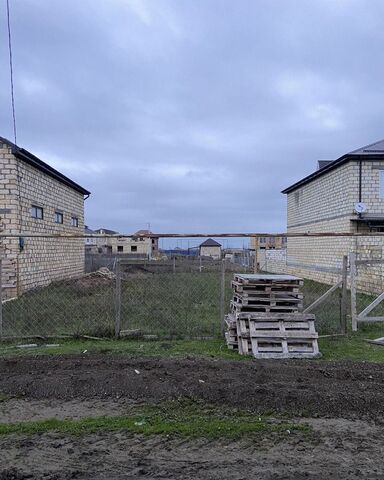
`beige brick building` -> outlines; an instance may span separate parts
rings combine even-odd
[[[202,257],[210,257],[214,259],[221,259],[222,253],[221,248],[221,244],[214,240],[210,238],[205,241],[199,246],[199,255]]]
[[[27,236],[33,234],[84,234],[84,196],[89,196],[89,192],[24,149],[18,147],[8,140],[0,137],[0,230],[3,235],[22,234],[21,238],[0,237],[0,251],[3,267],[2,285],[4,298],[9,298],[19,295],[32,288],[46,285],[52,281],[81,275],[84,271],[84,242],[82,238],[73,239],[35,238]]]
[[[287,233],[303,233],[337,232],[351,233],[356,232],[371,233],[384,231],[384,140],[348,153],[333,161],[319,162],[318,170],[287,188],[282,193],[287,194]],[[383,250],[383,240],[379,237],[361,237],[287,238],[287,272],[327,283],[334,283],[339,277],[343,256],[355,251],[360,258],[382,258]],[[370,269],[365,278],[359,277],[360,287],[368,291],[380,290],[383,276],[382,266],[377,266]]]
[[[274,249],[281,249],[286,248],[287,240],[287,236],[278,236],[264,237],[252,237],[251,239],[250,246],[251,250],[256,250],[256,249],[260,250],[267,249],[265,250]]]
[[[104,253],[119,254],[124,254],[138,257],[155,258],[159,255],[159,237],[154,236],[153,232],[146,230],[139,230],[129,237],[119,237],[119,233],[108,229],[101,228],[93,232],[98,234],[109,235],[106,237],[101,237],[96,239],[99,250]],[[147,235],[153,235],[150,237]]]

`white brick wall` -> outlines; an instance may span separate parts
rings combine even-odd
[[[84,233],[84,200],[82,194],[24,162],[16,158],[6,144],[0,144],[0,166],[1,170],[0,189],[0,209],[9,209],[10,213],[0,213],[0,228],[2,233],[24,233],[24,250],[20,249],[18,239],[4,238],[1,242],[0,250],[5,268],[3,280],[7,297],[14,296],[34,287],[46,285],[53,280],[57,280],[81,275],[84,271],[84,239],[53,239],[27,237],[31,234]],[[44,219],[36,219],[31,216],[31,204],[43,207]],[[63,213],[63,224],[55,224],[55,210]],[[78,227],[71,226],[72,215],[78,218]]]
[[[318,178],[287,195],[288,233],[300,233],[309,232],[313,233],[330,232],[338,233],[359,231],[363,233],[369,231],[367,227],[350,221],[358,216],[354,212],[354,204],[359,201],[359,162],[351,161],[338,168]],[[343,256],[355,251],[359,256],[361,252],[371,251],[374,245],[376,253],[383,250],[383,239],[379,237],[338,237],[316,238],[301,237],[299,238],[288,238],[287,247],[287,272],[321,282],[332,284],[339,280]],[[380,168],[384,169],[384,162],[376,161],[363,161],[362,166],[362,201],[367,205],[367,214],[380,214],[384,216],[384,199],[380,198]],[[378,282],[378,273],[381,267],[365,269],[365,273],[360,273],[357,286],[364,291],[379,291],[381,287]]]

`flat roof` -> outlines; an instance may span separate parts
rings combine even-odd
[[[13,155],[17,158],[32,166],[42,172],[64,184],[84,195],[90,195],[90,192],[46,163],[25,149],[19,147],[7,139],[0,136],[0,143],[4,143],[11,147]]]

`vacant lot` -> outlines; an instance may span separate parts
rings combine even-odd
[[[85,355],[7,357],[0,361],[0,447],[2,454],[0,479],[70,479],[182,478],[217,479],[349,478],[382,478],[384,471],[382,466],[384,397],[384,372],[381,364],[348,362],[298,361],[240,361],[196,358],[142,358],[111,355]]]
[[[143,270],[135,273],[125,273],[121,288],[121,329],[139,329],[145,334],[154,334],[164,338],[180,338],[205,337],[222,338],[222,323],[220,303],[221,295],[221,271],[188,272],[174,273],[151,272]],[[116,315],[116,280],[97,276],[86,276],[79,279],[53,283],[46,287],[27,292],[19,298],[6,303],[3,308],[3,335],[7,336],[84,334],[109,337],[113,335]],[[317,317],[317,328],[320,333],[334,333],[340,331],[340,294],[336,291],[325,303],[314,311]],[[303,289],[305,305],[309,305],[326,291],[330,286],[306,280]],[[234,273],[227,273],[225,279],[224,312],[229,313],[231,294],[231,281]]]

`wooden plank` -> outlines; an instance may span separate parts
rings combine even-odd
[[[270,312],[240,312],[234,315],[238,319],[245,319],[258,321],[258,320],[267,322],[270,321],[276,321],[280,320],[287,321],[293,321],[291,322],[300,321],[315,320],[315,315],[311,313],[297,312],[292,313]]]
[[[332,287],[314,302],[311,305],[304,309],[304,313],[310,312],[318,306],[322,304],[331,294],[339,288],[341,287],[342,283],[340,280],[337,284]]]
[[[360,319],[359,317],[358,321],[360,323],[378,322],[384,322],[384,316],[382,317],[364,317]]]
[[[357,294],[356,275],[356,255],[353,251],[350,255],[350,268],[351,290],[351,311],[352,327],[352,331],[357,331],[358,326],[357,317],[358,317],[357,312],[357,303],[356,298]]]
[[[311,333],[307,331],[293,331],[289,332],[275,331],[258,331],[257,334],[253,335],[249,333],[248,337],[262,339],[260,338],[267,339],[313,339],[318,338],[318,333]]]
[[[341,313],[340,315],[341,331],[343,334],[347,334],[347,326],[348,294],[347,290],[348,270],[348,258],[345,254],[343,257],[342,272],[342,279],[341,302]]]

